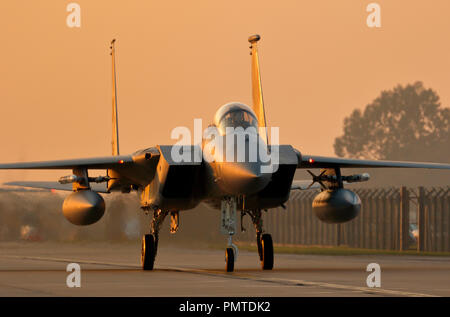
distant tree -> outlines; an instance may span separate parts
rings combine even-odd
[[[357,109],[348,117],[344,119],[344,134],[335,139],[334,148],[336,155],[343,157],[374,159],[413,160],[449,162],[450,158],[450,108],[441,107],[439,96],[431,89],[425,89],[421,81],[404,86],[398,85],[392,90],[382,91],[380,96],[371,103],[367,105],[363,112]]]

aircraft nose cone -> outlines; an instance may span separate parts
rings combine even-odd
[[[252,179],[256,179],[259,175],[258,176],[259,173],[252,168],[247,166],[242,166],[238,165],[232,169],[232,172],[233,176],[239,179],[247,179],[251,180]]]
[[[230,194],[245,195],[253,194],[261,190],[266,187],[270,180],[270,174],[265,173],[261,173],[260,166],[259,164],[244,164],[234,164],[224,167],[223,175],[225,188]]]

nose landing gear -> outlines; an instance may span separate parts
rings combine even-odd
[[[221,205],[221,233],[228,236],[228,245],[225,253],[226,271],[229,272],[234,272],[234,263],[236,260],[238,254],[238,250],[237,246],[232,243],[232,237],[236,231],[236,213],[237,205],[235,197],[227,197],[222,200]]]
[[[237,210],[236,198],[232,197],[227,197],[222,200],[221,207],[221,233],[228,236],[228,245],[225,253],[226,271],[229,272],[234,272],[234,263],[236,260],[238,253],[238,249],[232,242],[232,237],[236,231],[236,208]],[[250,216],[255,227],[258,252],[259,258],[261,262],[261,266],[263,270],[273,270],[274,256],[273,243],[271,235],[267,233],[263,233],[263,223],[261,215],[261,210],[245,210],[241,216],[244,214],[248,214]]]
[[[227,272],[233,272],[234,270],[234,260],[235,262],[234,255],[234,249],[232,248],[227,248],[226,251],[225,255],[226,269]]]

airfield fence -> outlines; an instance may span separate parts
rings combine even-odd
[[[263,219],[265,231],[271,233],[275,244],[291,245],[346,246],[356,248],[395,250],[407,250],[415,247],[419,251],[436,252],[450,252],[450,187],[418,188],[417,189],[402,187],[400,188],[358,189],[354,190],[361,198],[362,205],[360,213],[356,218],[349,222],[342,224],[328,224],[321,221],[315,216],[312,207],[312,202],[318,191],[299,191],[291,193],[291,197],[286,204],[286,209],[281,208],[273,209],[263,215]],[[255,242],[255,232],[247,216],[244,223],[248,231],[240,234],[240,241]],[[417,226],[418,236],[414,237],[411,230]]]
[[[321,222],[315,215],[312,209],[312,202],[318,191],[294,191],[286,205],[286,210],[281,208],[273,209],[263,215],[264,227],[267,232],[271,233],[275,244],[289,245],[346,246],[356,248],[395,250],[407,250],[414,248],[420,251],[431,251],[450,252],[450,187],[412,188],[403,188],[355,189],[362,202],[361,214],[350,222],[342,224],[329,224]],[[61,207],[66,194],[46,192],[0,192],[0,241],[36,240],[43,241],[134,241],[139,245],[142,234],[148,233],[151,218],[140,210],[138,201],[134,195],[105,195],[107,210],[104,217],[99,222],[89,226],[73,226],[62,216]],[[223,243],[223,237],[219,232],[220,213],[214,212],[202,205],[181,215],[180,231],[175,235],[170,234],[167,220],[161,231],[161,243],[197,245],[204,243]],[[255,232],[248,216],[243,220],[247,231],[236,235],[236,241],[255,243]],[[417,240],[411,237],[411,225],[417,225],[418,236]]]

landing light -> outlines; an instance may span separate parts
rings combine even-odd
[[[309,163],[312,164],[314,163],[314,160],[311,158],[309,158]]]

